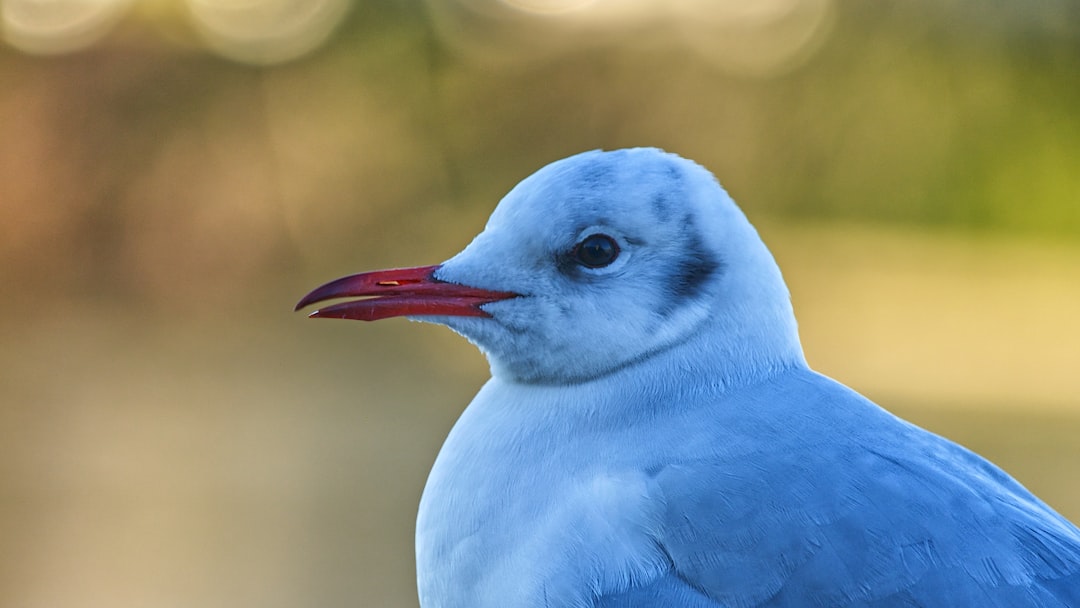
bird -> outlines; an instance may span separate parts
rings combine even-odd
[[[370,321],[401,316],[448,326],[478,347],[489,361],[491,376],[456,421],[434,463],[419,503],[415,545],[419,601],[423,608],[544,607],[548,608],[955,607],[1080,608],[1080,530],[998,467],[966,448],[897,417],[855,391],[809,367],[801,345],[791,299],[779,267],[752,224],[710,171],[692,161],[653,147],[590,151],[553,162],[520,182],[498,204],[472,243],[440,265],[366,272],[332,281],[303,297],[296,309],[337,299],[309,316]]]

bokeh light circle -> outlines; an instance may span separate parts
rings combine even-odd
[[[542,14],[558,14],[573,11],[587,7],[595,2],[595,0],[499,0],[506,6],[529,13]]]
[[[307,54],[325,42],[344,18],[351,4],[348,0],[188,0],[188,7],[196,27],[209,47],[219,54],[239,62],[263,65],[282,63]]]
[[[751,4],[735,0],[675,0],[670,6],[679,24],[684,41],[702,57],[725,71],[756,77],[770,77],[793,69],[808,60],[827,37],[832,25],[833,0],[760,0]]]
[[[78,51],[96,42],[110,31],[131,6],[133,0],[5,0],[0,3],[0,29],[3,39],[14,48],[27,53],[49,55]]]

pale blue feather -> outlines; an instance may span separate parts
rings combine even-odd
[[[417,525],[417,562],[421,604],[426,608],[542,607],[729,608],[1080,608],[1080,531],[997,467],[954,443],[902,421],[851,390],[809,369],[803,356],[788,293],[774,260],[744,215],[707,171],[691,162],[654,149],[586,153],[552,164],[521,183],[500,203],[482,234],[437,271],[439,280],[522,295],[483,307],[492,317],[425,317],[448,325],[477,344],[491,360],[493,376],[465,411],[440,452],[423,495]],[[596,269],[573,266],[574,244],[596,233],[608,236],[621,247],[617,262]]]

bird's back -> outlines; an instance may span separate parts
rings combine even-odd
[[[600,606],[780,606],[1080,607],[1080,531],[1002,471],[968,450],[895,417],[845,387],[809,370],[798,370],[728,397],[738,412],[719,404],[714,422],[717,445],[685,461],[672,462],[658,470],[655,477],[668,506],[661,542],[673,565],[664,579],[603,601]]]

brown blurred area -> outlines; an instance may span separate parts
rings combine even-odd
[[[763,0],[749,7],[734,1],[591,0],[266,1],[0,0],[0,547],[0,606],[22,607],[415,606],[411,524],[425,475],[448,428],[488,374],[482,356],[445,329],[396,321],[374,324],[307,321],[290,308],[311,286],[369,268],[437,263],[465,246],[509,187],[546,163],[586,149],[652,145],[695,159],[714,171],[760,229],[790,282],[810,363],[892,410],[989,456],[1075,522],[1080,512],[1080,127],[1080,5],[1073,2]]]

